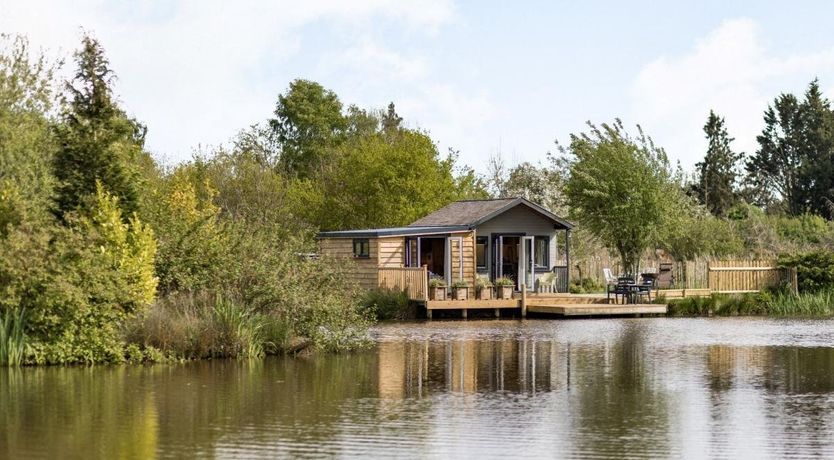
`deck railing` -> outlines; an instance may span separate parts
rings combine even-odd
[[[379,288],[406,292],[409,298],[422,300],[427,299],[428,293],[428,275],[426,267],[380,267],[378,270]]]

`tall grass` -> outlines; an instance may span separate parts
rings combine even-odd
[[[694,297],[669,301],[668,316],[745,316],[749,315],[770,316],[828,316],[834,314],[834,290],[829,290],[797,294],[783,291],[773,293],[769,292],[753,293],[738,295],[720,295],[714,294],[708,297]]]
[[[248,309],[234,298],[203,293],[198,295],[180,294],[166,297],[152,306],[147,313],[129,328],[126,335],[129,342],[148,349],[162,350],[169,359],[191,359],[237,357],[258,357],[268,354],[277,354],[286,350],[292,331],[288,324],[280,318]]]
[[[26,343],[26,337],[24,332],[25,318],[25,312],[23,308],[18,311],[12,310],[6,310],[0,313],[0,366],[18,366],[22,364],[25,357]]]

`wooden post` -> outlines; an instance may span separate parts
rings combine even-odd
[[[521,287],[521,314],[522,318],[526,318],[527,314],[527,293],[526,284],[522,284]]]
[[[495,316],[496,318],[500,318],[500,310],[499,308],[495,308],[494,310]]]
[[[467,319],[467,315],[468,311],[465,307],[463,310],[462,308],[462,317],[463,319]]]
[[[432,320],[432,310],[431,310],[427,308],[427,318],[428,320]]]

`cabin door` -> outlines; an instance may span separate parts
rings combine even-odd
[[[532,236],[524,236],[520,238],[518,255],[519,253],[518,274],[518,290],[525,284],[528,291],[534,290],[535,280],[535,238]]]

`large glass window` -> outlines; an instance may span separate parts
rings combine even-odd
[[[537,269],[549,269],[549,236],[535,236],[535,264]]]
[[[366,238],[361,239],[353,239],[353,251],[354,257],[359,258],[369,258],[370,256],[369,240]]]
[[[476,242],[475,250],[476,260],[476,266],[479,271],[487,271],[487,261],[486,257],[487,251],[487,245],[488,237],[477,237]]]

